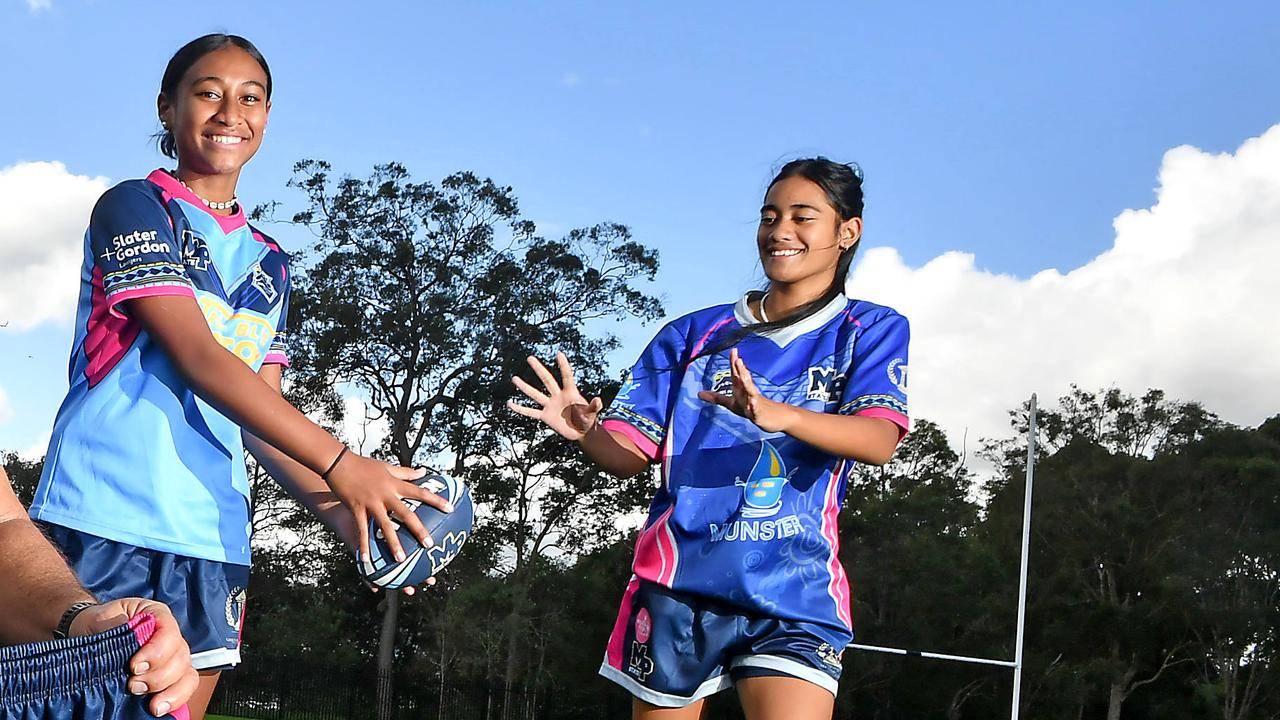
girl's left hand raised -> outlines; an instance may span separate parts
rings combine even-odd
[[[735,348],[730,352],[733,394],[728,396],[712,391],[700,391],[697,396],[703,400],[723,407],[738,415],[746,418],[766,432],[785,432],[793,417],[794,406],[764,397],[755,384],[748,369]]]

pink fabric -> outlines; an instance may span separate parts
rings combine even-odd
[[[201,199],[180,182],[163,169],[157,169],[148,175],[147,179],[158,186],[172,197],[182,199],[186,201],[215,219],[226,234],[248,225],[241,204],[237,203],[236,212],[228,217],[213,212],[206,207]]]
[[[831,549],[828,565],[830,579],[826,590],[836,606],[837,617],[852,631],[849,588],[846,575],[838,556],[839,540],[837,516],[839,511],[838,489],[848,461],[842,459],[832,473],[824,499],[824,508],[822,517],[821,532],[828,542]]]
[[[140,647],[149,641],[156,631],[156,621],[154,616],[149,613],[140,613],[129,620],[127,624],[134,633]]]
[[[895,423],[899,428],[899,435],[898,440],[901,441],[909,431],[909,418],[901,413],[887,408],[877,407],[873,407],[855,413],[855,416],[883,418]]]
[[[289,358],[285,354],[277,352],[271,352],[266,355],[262,364],[277,364],[287,368],[291,365]]]
[[[706,343],[717,330],[729,322],[735,319],[732,315],[716,324],[703,335],[694,346],[693,350],[689,357],[696,357]]]
[[[639,587],[639,579],[633,577],[629,583],[622,599],[617,619],[609,640],[606,654],[609,665],[618,670],[624,670],[623,662],[626,629],[631,613],[632,599]]]
[[[154,635],[157,629],[157,621],[153,615],[143,612],[130,619],[127,624],[133,632],[140,647],[146,645]],[[176,720],[190,720],[189,709],[185,704],[171,711],[168,715]]]
[[[255,230],[251,231],[251,236],[257,241],[268,246],[277,251],[282,251],[278,244],[262,235]]]
[[[90,315],[86,325],[84,348],[87,362],[85,374],[90,386],[96,385],[118,362],[135,340],[141,327],[113,310],[114,304],[107,301],[103,287],[101,269],[95,266],[92,270]]]
[[[674,574],[678,558],[676,549],[667,529],[667,523],[674,510],[673,505],[651,525],[642,531],[638,537],[632,571],[639,577],[669,587]]]
[[[602,422],[602,427],[608,431],[617,432],[627,437],[651,460],[657,460],[659,452],[659,446],[633,426],[621,420],[610,419]]]

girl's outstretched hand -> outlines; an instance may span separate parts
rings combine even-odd
[[[594,427],[603,405],[599,396],[588,402],[577,387],[572,367],[562,351],[555,356],[561,375],[562,384],[558,383],[550,371],[534,356],[528,357],[528,363],[543,384],[545,393],[518,377],[513,377],[513,383],[527,397],[542,406],[534,409],[509,400],[508,406],[512,411],[524,416],[540,420],[553,430],[567,439],[575,441],[579,440]]]
[[[397,561],[403,561],[406,556],[389,515],[393,513],[402,525],[425,547],[431,547],[434,543],[416,514],[408,511],[402,499],[418,500],[446,512],[452,512],[453,508],[445,499],[413,483],[425,474],[425,469],[405,468],[362,456],[348,451],[329,475],[328,483],[333,492],[351,512],[354,518],[356,543],[362,559],[369,558],[369,520],[373,519]]]
[[[707,402],[721,406],[738,415],[746,418],[766,432],[785,432],[792,418],[793,406],[764,397],[755,384],[748,369],[735,348],[730,352],[733,394],[728,396],[712,391],[699,391],[698,397]]]

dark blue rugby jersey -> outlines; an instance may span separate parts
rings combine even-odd
[[[736,304],[712,307],[681,317],[662,328],[631,370],[629,378],[605,414],[604,427],[626,435],[662,467],[662,481],[636,546],[633,568],[635,576],[685,593],[720,598],[753,613],[823,625],[842,635],[852,630],[847,577],[838,559],[837,517],[853,461],[831,455],[782,433],[765,433],[748,420],[696,397],[700,390],[732,393],[729,350],[689,360],[739,328],[757,323],[744,299]],[[840,296],[815,315],[773,336],[749,335],[735,346],[764,396],[815,411],[886,418],[906,432],[908,427],[906,387],[909,328],[906,318],[889,308]]]

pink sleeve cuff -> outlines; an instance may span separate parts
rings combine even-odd
[[[610,419],[602,422],[602,427],[606,430],[624,435],[629,439],[652,461],[656,461],[659,456],[659,446],[633,426],[621,420]]]
[[[909,430],[909,420],[907,416],[893,410],[881,407],[872,407],[855,413],[855,416],[868,417],[874,417],[886,419],[896,424],[899,428],[899,434],[898,438],[899,442],[905,437]]]
[[[290,361],[287,355],[277,352],[269,352],[264,359],[263,364],[277,364],[286,368],[290,367]]]

